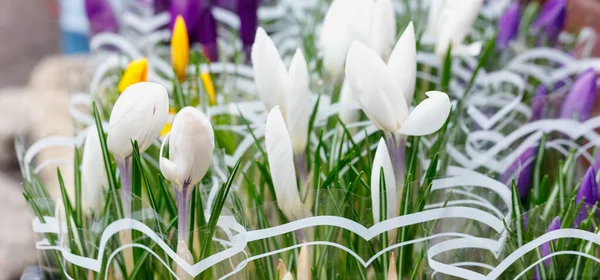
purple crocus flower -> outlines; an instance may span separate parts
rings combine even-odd
[[[515,175],[519,177],[516,181],[517,188],[521,201],[525,200],[528,196],[530,191],[532,178],[533,168],[533,161],[535,157],[537,151],[536,147],[529,147],[517,158],[505,172],[501,177],[501,181],[505,182],[507,184],[511,184],[511,180]]]
[[[520,12],[520,7],[518,2],[513,2],[505,11],[499,19],[499,23],[496,48],[499,50],[505,49],[509,45],[510,41],[514,40],[518,34],[521,15]]]
[[[90,30],[92,36],[99,33],[104,32],[108,32],[117,33],[119,28],[116,18],[110,5],[106,0],[85,0],[85,6],[86,14],[90,23]]]
[[[555,230],[557,230],[561,228],[562,224],[560,217],[556,216],[551,222],[546,231],[546,233],[551,232]],[[550,254],[550,246],[549,242],[541,245],[540,250],[543,257],[544,257]],[[543,261],[548,268],[550,265],[550,259],[547,259]]]
[[[240,35],[245,51],[249,54],[251,47],[254,42],[256,31],[258,27],[258,9],[260,0],[238,0],[237,12],[240,19]]]
[[[156,13],[160,13],[168,10],[170,4],[170,0],[154,0],[154,12]]]
[[[235,12],[237,11],[238,0],[217,0],[216,3],[217,6],[230,11]]]
[[[169,23],[169,27],[172,31],[176,19],[178,15],[181,15],[185,21],[189,37],[190,35],[190,41],[192,41],[191,35],[195,33],[195,29],[200,13],[200,0],[170,0],[169,11],[171,18]]]
[[[210,5],[202,7],[196,28],[196,34],[195,38],[199,41],[202,46],[205,57],[206,56],[212,61],[218,60],[217,33],[216,22],[213,16]]]
[[[532,97],[531,104],[532,114],[530,120],[531,122],[536,121],[542,119],[544,108],[546,104],[547,92],[547,91],[546,87],[542,84],[540,85],[539,85],[535,92],[534,96]]]
[[[570,92],[567,95],[562,105],[560,114],[560,118],[572,119],[576,114],[578,121],[583,122],[589,119],[595,103],[596,102],[597,88],[596,82],[597,76],[594,69],[589,69],[578,76],[572,87]]]
[[[590,166],[586,172],[582,180],[580,187],[576,196],[576,203],[583,201],[583,204],[579,214],[576,219],[574,226],[577,227],[584,220],[588,217],[587,208],[593,206],[597,202],[599,202],[598,191],[598,185],[596,181],[596,175],[598,170],[594,166]]]
[[[563,30],[566,23],[567,7],[567,0],[548,0],[543,6],[541,11],[537,18],[532,27],[532,32],[538,32],[543,29],[548,38],[550,42],[556,42],[561,31]]]

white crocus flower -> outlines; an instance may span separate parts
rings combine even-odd
[[[214,132],[211,124],[208,118],[200,111],[192,107],[185,107],[178,112],[174,119],[172,129],[162,144],[169,142],[169,159],[162,157],[160,159],[160,169],[165,178],[173,183],[176,187],[193,186],[200,182],[206,173],[210,165],[214,148]]]
[[[395,14],[391,0],[334,0],[330,6],[325,16],[321,30],[319,40],[319,47],[322,53],[324,66],[327,72],[335,78],[342,76],[347,52],[353,41],[360,41],[373,47],[380,56],[387,58],[395,39],[396,33],[396,23]]]
[[[428,32],[437,38],[435,51],[440,60],[443,61],[447,53],[449,47],[452,46],[452,55],[465,56],[475,56],[480,53],[482,46],[482,42],[476,42],[468,46],[464,45],[463,41],[472,29],[481,8],[483,4],[484,0],[433,0],[430,10]]]
[[[129,86],[120,96],[117,100],[112,110],[109,121],[109,129],[107,141],[107,145],[110,152],[117,158],[126,158],[131,156],[132,152],[132,148],[131,141],[134,140],[138,142],[140,152],[144,152],[158,137],[168,118],[168,112],[169,102],[167,90],[165,87],[159,84],[150,82],[141,82]]]
[[[283,62],[272,40],[260,26],[256,34],[255,42],[253,46],[251,55],[254,69],[255,83],[259,94],[268,112],[275,106],[280,106],[280,110],[283,115],[292,140],[292,144],[295,155],[299,155],[304,154],[307,143],[308,131],[308,124],[310,115],[309,92],[309,76],[305,58],[300,49],[297,49],[293,57],[288,71],[285,67]]]
[[[83,210],[88,214],[95,212],[100,211],[103,199],[104,193],[108,188],[108,178],[105,169],[99,135],[96,126],[94,124],[88,128],[83,150],[81,166],[81,176],[83,188],[82,196],[83,202]]]
[[[123,209],[125,210],[125,216],[129,217],[131,198],[131,157],[133,150],[131,141],[137,141],[140,153],[144,152],[158,137],[164,125],[167,123],[169,102],[167,90],[165,87],[159,84],[150,82],[140,82],[127,87],[117,100],[111,112],[109,123],[109,128],[107,140],[108,149],[113,155],[118,166],[122,192]]]
[[[370,120],[380,129],[395,134],[419,136],[433,133],[440,129],[445,122],[450,112],[450,100],[444,92],[433,91],[425,93],[429,98],[425,100],[410,112],[403,89],[398,82],[398,74],[394,68],[386,65],[374,51],[363,44],[355,40],[348,53],[348,59],[346,67],[346,76],[350,84],[351,89],[356,96],[363,110]],[[406,65],[407,70],[412,72],[413,65]],[[403,68],[400,65],[397,69]],[[413,93],[405,93],[411,95]]]
[[[192,107],[185,107],[178,112],[174,119],[172,128],[170,132],[165,138],[161,147],[160,168],[163,175],[167,180],[171,181],[175,189],[177,199],[178,211],[178,255],[185,259],[189,264],[193,259],[187,247],[187,242],[189,234],[189,206],[192,193],[195,185],[199,183],[205,175],[210,165],[214,148],[214,132],[211,124],[208,118],[200,111]],[[166,143],[169,143],[169,159],[162,157],[162,151]],[[181,272],[179,268],[178,273]],[[188,277],[186,279],[192,279]]]
[[[387,207],[386,212],[386,219],[395,217],[397,212],[397,192],[394,171],[387,147],[383,138],[382,138],[379,143],[374,157],[371,176],[371,194],[372,204],[373,220],[375,224],[380,222],[380,211],[381,169],[383,169],[385,184],[385,190]]]
[[[268,159],[277,202],[277,205],[289,221],[292,221],[311,216],[310,212],[304,205],[301,200],[297,186],[295,169],[292,145],[287,128],[279,107],[272,108],[267,118],[265,129],[265,142]]]

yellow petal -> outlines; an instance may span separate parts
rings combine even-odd
[[[215,89],[210,73],[206,72],[202,72],[200,76],[204,86],[206,92],[207,92],[209,99],[209,104],[211,105],[215,105],[216,103],[216,98]]]
[[[166,135],[170,132],[172,127],[172,123],[167,123],[167,125],[166,123],[160,133],[160,137],[164,137]]]
[[[186,70],[189,60],[189,41],[187,29],[185,22],[182,16],[178,15],[176,19],[173,29],[171,41],[171,62],[174,70],[180,82],[184,81],[186,77]]]
[[[177,112],[176,108],[172,107],[170,107],[169,110],[169,114],[173,115],[177,113]]]
[[[147,81],[148,65],[148,61],[145,57],[137,60],[131,61],[125,70],[118,85],[119,93],[122,93],[128,87],[136,83],[143,82]]]

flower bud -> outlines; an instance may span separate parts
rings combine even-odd
[[[496,41],[496,48],[499,50],[505,49],[509,44],[512,41],[518,36],[520,20],[521,16],[520,11],[520,6],[518,2],[512,2],[508,7],[501,16],[499,20],[498,27],[498,33]]]
[[[105,0],[85,0],[85,11],[89,21],[90,25],[90,31],[92,36],[102,32],[106,32],[117,33],[119,29],[119,26],[113,11],[109,3]]]
[[[588,69],[577,77],[570,91],[565,98],[561,108],[560,118],[571,119],[577,117],[578,122],[583,122],[589,119],[597,99],[597,75],[594,69]]]
[[[142,82],[130,86],[123,92],[117,100],[111,112],[109,123],[109,128],[107,142],[108,150],[117,158],[126,158],[131,156],[132,152],[132,146],[131,141],[137,141],[139,146],[140,153],[144,152],[154,141],[159,135],[168,118],[169,101],[167,91],[165,87],[159,84],[150,82]]]
[[[532,29],[533,32],[538,32],[543,29],[544,32],[550,42],[556,42],[560,34],[564,28],[566,23],[567,9],[567,0],[548,0],[543,6],[541,11],[537,18],[533,24]]]
[[[214,134],[212,126],[208,118],[200,111],[192,107],[184,107],[176,116],[173,122],[171,131],[163,143],[169,143],[169,159],[160,156],[160,168],[163,176],[177,186],[192,186],[200,182],[206,173],[210,165],[214,148]]]
[[[518,178],[516,181],[517,188],[520,197],[522,201],[528,197],[531,188],[534,162],[537,150],[536,147],[529,147],[515,160],[502,176],[502,181],[511,186],[511,178]]]
[[[265,129],[265,143],[271,175],[275,191],[278,207],[289,221],[293,221],[311,216],[310,212],[301,201],[297,185],[294,161],[293,156],[292,144],[281,112],[278,106],[272,109],[267,118]]]
[[[386,144],[383,138],[379,142],[373,161],[371,177],[371,194],[373,218],[374,224],[381,222],[380,212],[381,181],[381,169],[383,169],[383,173],[385,184],[386,206],[387,204],[386,215],[386,219],[392,218],[396,216],[397,208],[397,189],[394,171]]]
[[[148,61],[145,57],[137,60],[131,61],[125,70],[118,85],[118,90],[120,94],[128,87],[136,83],[143,82],[147,81],[148,69]]]
[[[88,128],[82,156],[81,167],[81,176],[83,192],[82,191],[83,206],[83,210],[88,214],[101,211],[103,201],[104,193],[108,188],[108,178],[105,169],[99,135],[96,126],[93,125]]]
[[[185,20],[182,16],[177,16],[173,29],[172,33],[171,44],[171,62],[176,75],[180,82],[185,81],[187,68],[189,61],[189,40],[188,33]]]
[[[312,280],[311,263],[308,247],[304,244],[301,248],[300,253],[298,257],[298,264],[297,271],[298,275],[297,280]]]

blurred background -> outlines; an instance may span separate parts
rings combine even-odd
[[[36,263],[36,257],[30,216],[21,192],[21,177],[14,149],[14,139],[16,135],[25,135],[33,141],[51,135],[68,135],[72,133],[71,123],[67,110],[69,92],[84,87],[89,24],[83,6],[84,0],[0,0],[0,279],[19,279],[25,268]],[[598,33],[600,29],[600,0],[569,0],[567,30],[576,31],[585,26],[590,26]],[[117,15],[126,0],[109,1]],[[600,44],[596,44],[594,55],[600,56]]]

